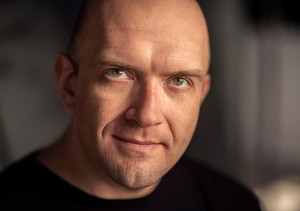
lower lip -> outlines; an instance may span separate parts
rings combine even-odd
[[[155,144],[157,143],[149,144],[138,144],[133,142],[127,141],[118,137],[115,137],[118,142],[124,146],[135,150],[146,151],[151,151],[155,149],[160,146],[162,145],[160,144]]]

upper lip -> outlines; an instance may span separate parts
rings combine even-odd
[[[144,140],[144,141],[140,139],[131,138],[127,138],[126,136],[126,138],[117,136],[114,136],[117,138],[123,140],[121,141],[129,142],[134,144],[143,145],[159,144],[160,144],[160,143],[149,140]]]

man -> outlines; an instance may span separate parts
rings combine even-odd
[[[197,123],[200,106],[209,90],[210,84],[210,77],[208,73],[209,61],[209,44],[206,23],[200,8],[195,0],[87,0],[84,4],[77,27],[72,39],[68,54],[59,54],[55,62],[55,73],[58,89],[65,107],[72,117],[71,124],[63,137],[53,145],[46,149],[31,155],[7,169],[0,177],[0,207],[9,208],[21,208],[32,210],[152,210],[259,210],[258,202],[252,194],[232,181],[186,158],[181,158],[191,139]]]

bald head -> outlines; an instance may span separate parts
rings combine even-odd
[[[92,47],[87,44],[90,40],[96,40],[99,42],[106,38],[106,31],[123,30],[129,30],[138,33],[143,32],[145,35],[145,39],[147,39],[147,34],[157,34],[157,42],[164,42],[164,38],[173,44],[185,48],[201,52],[201,58],[203,61],[206,71],[208,70],[210,54],[209,47],[209,39],[205,19],[197,1],[193,0],[151,0],[153,1],[145,0],[85,0],[69,47],[69,53],[76,64],[80,65],[82,58],[87,56],[86,53],[90,51],[83,48]],[[183,39],[191,40],[191,42],[187,42]]]
[[[106,186],[112,193],[108,193],[101,185],[99,196],[128,198],[128,194],[135,197],[145,196],[155,188],[159,181],[175,164],[183,154],[189,144],[197,124],[201,105],[209,90],[210,84],[210,77],[207,73],[209,60],[209,52],[208,35],[205,20],[197,1],[190,0],[85,0],[78,27],[75,33],[70,50],[70,57],[60,54],[56,61],[55,70],[61,94],[67,108],[73,116],[70,145],[78,150],[86,159],[83,166],[93,174],[97,175],[97,184]],[[74,62],[77,71],[74,75],[74,66]],[[119,191],[127,193],[121,196]]]

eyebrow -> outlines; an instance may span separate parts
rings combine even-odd
[[[129,64],[125,64],[125,63],[120,61],[104,58],[103,57],[99,59],[95,59],[91,64],[92,67],[105,66],[112,66],[128,70],[138,71],[138,69],[133,66]]]
[[[127,70],[131,70],[136,72],[140,72],[140,70],[134,66],[120,61],[101,57],[102,58],[95,59],[91,64],[92,67],[105,66],[111,66]],[[168,73],[165,75],[181,76],[185,76],[196,77],[202,79],[205,75],[203,71],[198,69],[190,69],[188,70],[180,70],[174,71],[172,74]]]

